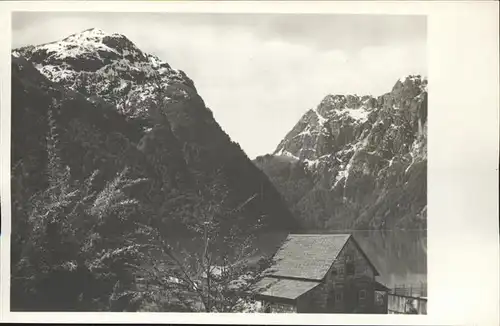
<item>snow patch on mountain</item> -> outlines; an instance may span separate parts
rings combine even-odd
[[[318,107],[317,107],[313,109],[313,111],[316,115],[317,121],[318,119],[318,124],[322,126],[329,120],[325,118],[318,112]]]
[[[46,44],[38,47],[39,50],[45,50],[51,57],[62,60],[71,57],[77,57],[83,54],[91,53],[96,54],[99,58],[101,52],[111,52],[119,54],[115,49],[111,48],[103,43],[103,38],[105,35],[101,30],[98,34],[93,31],[85,31],[85,32],[71,36],[61,41]]]
[[[368,118],[369,112],[363,108],[361,107],[362,108],[353,109],[347,108],[342,111],[344,112],[351,118],[362,123],[366,122]]]
[[[283,149],[279,151],[276,155],[288,157],[292,158],[296,160],[299,160],[299,157],[298,157]]]
[[[320,160],[319,159],[313,160],[305,159],[304,161],[309,169],[313,169],[317,167],[320,162]]]
[[[59,83],[64,81],[73,79],[78,73],[75,71],[66,67],[67,66],[46,65],[36,64],[35,67],[44,75],[50,80],[56,83]]]

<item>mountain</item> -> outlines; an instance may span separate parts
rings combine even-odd
[[[175,69],[157,57],[142,51],[124,35],[107,33],[93,28],[55,42],[15,49],[12,53],[12,175],[21,179],[27,196],[47,186],[46,174],[47,166],[46,136],[52,119],[57,133],[61,160],[70,167],[73,178],[82,180],[98,169],[105,183],[107,177],[127,168],[136,176],[149,179],[149,186],[137,193],[152,216],[165,209],[167,198],[173,192],[181,195],[199,192],[201,188],[215,182],[221,183],[228,192],[227,208],[233,208],[245,202],[242,214],[250,224],[262,219],[268,230],[293,230],[297,225],[280,194],[262,171],[251,162],[237,143],[233,142],[218,124],[198,93],[193,82],[184,72]],[[13,182],[13,192],[22,189]],[[163,216],[168,222],[168,210]]]
[[[418,75],[411,75],[397,81],[391,91],[378,97],[351,95],[327,95],[316,108],[307,111],[293,128],[278,145],[274,153],[255,158],[255,164],[265,172],[284,196],[293,211],[305,228],[329,230],[338,229],[426,229],[427,195],[427,80]]]

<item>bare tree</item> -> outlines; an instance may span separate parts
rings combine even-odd
[[[194,242],[194,249],[188,250],[178,249],[171,245],[161,230],[143,226],[150,240],[149,267],[143,269],[146,282],[144,292],[150,301],[158,301],[161,296],[167,301],[162,309],[214,312],[228,312],[244,310],[246,304],[252,301],[252,287],[261,277],[257,262],[258,258],[254,243],[256,231],[262,226],[260,220],[249,223],[245,221],[241,213],[246,205],[254,199],[255,195],[230,210],[227,191],[217,182],[204,187],[197,195],[191,212],[192,216],[185,221]]]

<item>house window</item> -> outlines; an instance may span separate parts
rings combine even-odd
[[[360,300],[364,300],[366,297],[366,290],[360,290],[359,293],[359,298]]]
[[[341,302],[342,300],[342,292],[337,292],[335,296],[335,301],[337,302]]]
[[[338,273],[339,275],[343,275],[344,273],[344,269],[341,265],[341,267],[338,267]]]
[[[354,263],[350,262],[348,263],[346,263],[346,274],[349,275],[353,275],[355,272],[355,267]]]

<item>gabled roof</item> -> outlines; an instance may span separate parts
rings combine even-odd
[[[275,262],[268,272],[274,277],[284,277],[302,279],[315,280],[319,281],[323,279],[330,268],[350,238],[355,242],[355,244],[368,261],[374,270],[376,275],[379,274],[354,239],[350,234],[290,234],[285,241],[274,257]]]
[[[316,281],[301,280],[287,279],[282,279],[266,277],[257,283],[256,289],[260,296],[283,298],[287,299],[294,300],[303,294],[309,291],[321,283]]]
[[[271,268],[271,274],[274,276],[289,277],[314,280],[321,280],[325,275],[348,240],[350,236],[349,234],[328,234],[324,235],[300,234],[290,234],[285,241],[274,257],[275,264]]]

